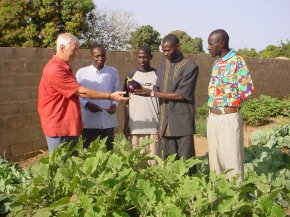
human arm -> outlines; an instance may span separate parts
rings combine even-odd
[[[147,88],[143,88],[135,91],[134,94],[142,96],[152,96],[167,100],[176,101],[180,101],[184,99],[184,98],[177,93],[176,92],[170,93],[165,93],[151,90]]]
[[[100,99],[109,99],[117,101],[128,101],[129,98],[128,97],[124,97],[125,92],[121,91],[116,91],[112,93],[109,92],[109,93],[104,92],[96,91],[92,89],[81,86],[80,86],[76,92],[76,96],[77,95],[81,97],[87,98]]]
[[[238,88],[241,98],[242,102],[243,101],[254,92],[254,87],[252,79],[250,73],[246,64],[242,57],[239,57],[237,61],[237,68],[238,84]]]
[[[184,69],[184,71],[180,76],[176,86],[176,90],[174,92],[168,93],[162,92],[160,86],[160,82],[162,82],[158,77],[157,82],[154,88],[154,92],[149,89],[143,88],[139,90],[137,90],[134,94],[142,96],[154,96],[163,99],[173,101],[179,101],[186,100],[190,101],[192,100],[195,87],[199,70],[197,65],[192,63],[191,64],[188,68]]]

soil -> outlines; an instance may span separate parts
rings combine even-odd
[[[22,167],[23,168],[28,168],[32,165],[39,161],[42,157],[48,156],[48,151],[46,150],[40,150],[36,153],[27,154],[26,156],[22,156],[17,159],[16,159],[15,163]],[[250,126],[244,125],[244,141],[245,147],[249,146],[250,144],[249,143],[251,135],[255,131],[267,128],[273,125],[281,122],[281,120],[276,118],[277,119],[271,119],[270,123],[264,126]],[[196,156],[205,156],[208,151],[208,147],[207,140],[205,137],[201,137],[201,136],[196,135],[194,136],[195,146]],[[290,119],[286,121],[290,123]],[[283,122],[285,122],[285,118],[284,120],[283,118]]]

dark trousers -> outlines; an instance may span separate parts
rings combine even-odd
[[[195,157],[195,151],[193,135],[189,135],[191,136],[170,137],[165,136],[162,138],[163,148],[163,153],[164,159],[171,155],[176,154],[176,160],[180,159],[182,157],[187,160],[188,159],[192,157]],[[191,175],[194,173],[196,173],[196,167],[194,167],[189,170],[189,175]]]
[[[114,132],[114,128],[100,129],[94,129],[84,128],[82,134],[83,139],[85,139],[84,145],[83,143],[84,148],[88,148],[90,146],[91,142],[95,140],[100,136],[101,139],[103,139],[106,137],[107,137],[106,146],[107,146],[107,150],[113,150]]]

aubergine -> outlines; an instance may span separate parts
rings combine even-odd
[[[130,93],[134,93],[136,90],[141,89],[142,89],[142,85],[140,83],[133,79],[128,77],[127,80],[127,86],[128,90]]]

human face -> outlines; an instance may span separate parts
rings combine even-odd
[[[209,35],[208,42],[208,50],[210,54],[212,57],[221,56],[222,52],[222,41],[217,39],[216,35],[211,35],[210,37]]]
[[[142,50],[139,50],[137,54],[137,61],[140,67],[140,68],[145,69],[150,67],[150,63],[151,57],[149,54]]]
[[[102,69],[103,68],[106,61],[106,50],[104,48],[100,47],[97,47],[92,50],[91,57],[93,61],[94,66],[98,69]]]
[[[167,41],[166,40],[163,44],[162,42],[161,48],[162,46],[162,51],[165,57],[169,60],[173,60],[177,55],[179,51],[179,45],[176,45],[171,42]]]
[[[70,43],[69,46],[61,45],[61,48],[60,48],[63,54],[63,60],[66,62],[71,63],[75,58],[78,53],[79,46],[78,43],[73,41],[73,42]]]

